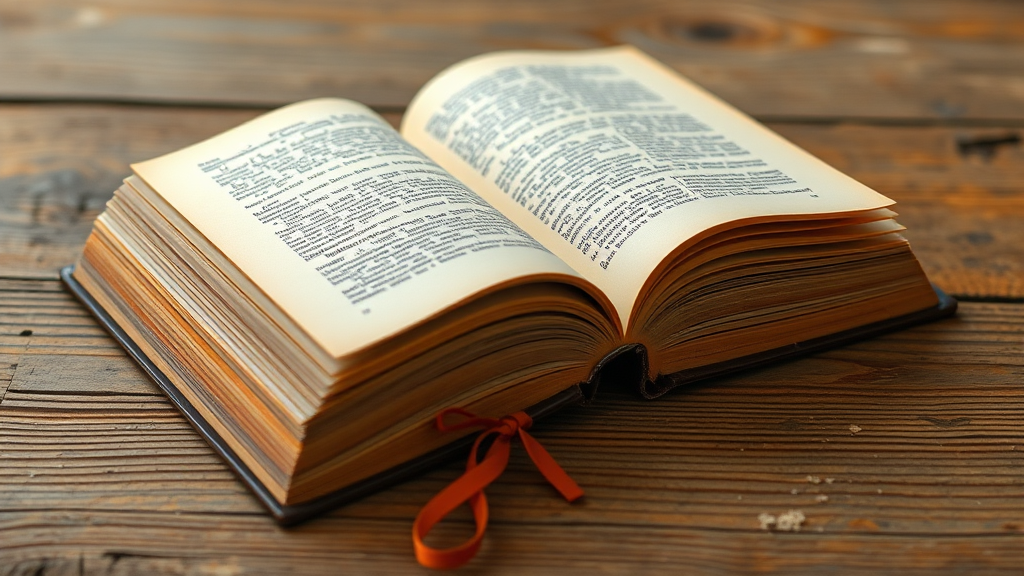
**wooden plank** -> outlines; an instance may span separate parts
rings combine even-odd
[[[579,49],[633,43],[748,112],[758,116],[1024,119],[1024,92],[1021,88],[1020,62],[1024,60],[1024,6],[994,1],[919,0],[902,2],[846,0],[793,2],[692,0],[683,4],[661,0],[478,1],[464,0],[443,3],[354,1],[336,4],[305,0],[281,3],[264,0],[242,4],[227,1],[165,0],[137,4],[111,0],[82,3],[56,0],[44,2],[6,2],[0,15],[0,78],[0,97],[11,99],[75,99],[276,105],[317,96],[346,96],[379,107],[402,108],[426,81],[448,65],[477,54],[503,49]]]
[[[10,355],[4,354],[0,354],[0,403],[1,403],[12,380],[17,364]]]
[[[95,219],[123,178],[131,174],[129,164],[161,155],[197,142],[251,119],[265,110],[229,110],[215,109],[177,110],[157,107],[0,105],[0,190],[0,277],[55,278],[59,269],[77,258]],[[396,125],[400,117],[394,113],[384,115]]]
[[[89,314],[62,286],[58,281],[32,282],[4,279],[0,279],[0,354],[17,364],[17,358],[24,354],[123,356],[123,351],[92,318]]]
[[[840,170],[898,201],[899,221],[909,229],[906,234],[930,279],[948,292],[970,298],[1021,298],[1024,294],[1024,255],[1018,249],[1024,239],[1024,189],[1021,184],[1024,173],[1024,149],[1021,130],[1009,128],[958,128],[838,125],[822,126],[779,123],[771,127]]]
[[[593,570],[675,572],[682,564],[701,574],[772,571],[814,574],[841,566],[848,569],[1015,573],[1024,551],[1024,392],[1019,383],[1024,371],[1024,304],[964,303],[957,317],[800,360],[692,387],[650,403],[618,390],[604,390],[596,402],[538,423],[534,434],[586,489],[587,497],[577,506],[561,503],[518,449],[505,475],[488,492],[493,519],[485,550],[469,570],[509,572],[563,565],[575,574]],[[53,282],[32,282],[40,289],[19,297],[31,331],[50,332],[48,345],[8,351],[18,365],[0,411],[0,564],[24,573],[38,569],[166,573],[207,570],[272,574],[293,566],[297,574],[328,570],[416,572],[408,538],[410,522],[425,501],[461,472],[458,462],[368,498],[294,530],[277,529],[215,455],[140,374],[118,358],[94,357],[88,349],[63,355],[84,328],[65,322],[55,324],[42,314],[62,307],[31,294],[59,295]],[[757,515],[801,510],[807,518],[799,534],[761,531]],[[464,515],[444,525],[442,542],[469,531],[469,520]],[[10,308],[0,311],[0,323],[9,324]]]
[[[1018,224],[1024,216],[1024,198],[1019,189],[1024,170],[1024,147],[1012,141],[1021,131],[1011,128],[972,128],[827,125],[773,123],[769,126],[847,173],[897,200],[909,236],[930,277],[950,293],[972,297],[1024,298],[1024,228]],[[80,105],[29,106],[6,105],[0,111],[0,205],[0,277],[55,278],[58,269],[76,258],[95,218],[121,179],[129,173],[128,163],[163,154],[201,140],[254,117],[259,110],[178,109]],[[1007,143],[970,148],[969,143],[1001,140]],[[396,126],[400,115],[393,113],[386,116]]]
[[[681,574],[722,575],[774,573],[813,576],[823,574],[996,575],[1019,575],[1022,536],[1010,533],[998,536],[902,537],[868,533],[849,535],[760,533],[704,530],[682,527],[649,530],[639,526],[581,526],[566,524],[538,525],[514,522],[492,524],[479,556],[458,573],[463,574]],[[11,537],[5,541],[7,571],[0,574],[217,574],[276,575],[363,574],[427,574],[414,562],[408,536],[410,522],[330,518],[293,531],[277,530],[262,519],[197,515],[88,514],[74,511],[59,514],[20,513],[0,514],[0,532]]]
[[[87,390],[88,394],[102,396],[162,396],[160,389],[145,378],[133,360],[126,356],[119,357],[39,354],[24,354],[18,366],[17,374],[10,386],[11,391],[26,394],[73,394],[86,392],[79,381],[81,374],[88,374],[95,379]]]
[[[0,109],[0,190],[0,276],[39,277],[54,278],[58,269],[76,259],[96,217],[124,177],[130,174],[129,163],[154,157],[198,141],[245,121],[257,114],[253,111],[191,110],[183,113],[157,108],[91,106],[71,107],[45,106],[5,106]]]

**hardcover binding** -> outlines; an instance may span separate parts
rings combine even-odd
[[[61,270],[60,276],[67,287],[161,389],[217,453],[221,455],[239,478],[282,526],[295,525],[338,507],[416,476],[466,453],[474,440],[474,435],[465,436],[447,445],[352,485],[310,501],[293,505],[282,505],[172,383],[73,276],[74,266],[69,264]],[[634,344],[621,346],[601,359],[586,380],[524,410],[534,421],[567,406],[589,402],[606,381],[635,388],[644,398],[655,398],[680,385],[744,370],[842,345],[951,315],[955,313],[958,302],[933,285],[939,300],[938,305],[900,317],[752,355],[739,359],[649,379],[647,351],[642,345]]]
[[[792,344],[733,360],[659,376],[653,382],[645,378],[637,391],[644,397],[650,399],[656,398],[678,386],[712,377],[721,376],[836,347],[935,320],[955,314],[958,302],[932,283],[939,301],[937,305],[902,316],[862,326],[837,333]]]

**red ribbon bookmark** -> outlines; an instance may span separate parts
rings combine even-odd
[[[480,417],[461,408],[450,408],[439,413],[436,418],[437,429],[447,431],[483,426],[483,431],[473,445],[464,474],[432,498],[420,511],[413,525],[412,534],[416,557],[421,565],[435,569],[447,569],[458,568],[473,558],[481,545],[488,521],[488,506],[483,490],[501,475],[508,463],[512,438],[517,435],[537,468],[552,486],[556,488],[567,501],[572,502],[582,496],[583,492],[538,441],[525,431],[532,425],[532,419],[523,411],[499,419]],[[472,509],[476,526],[476,533],[463,544],[445,549],[438,549],[427,546],[423,541],[432,528],[457,507],[467,501]],[[478,450],[483,440],[493,434],[498,434],[482,460],[478,462]],[[444,419],[449,414],[462,415],[466,420],[450,425],[445,424]]]

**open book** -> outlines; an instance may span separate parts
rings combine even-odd
[[[648,398],[682,383],[950,313],[954,305],[930,285],[893,217],[890,200],[848,178],[631,47],[581,52],[512,52],[475,57],[442,73],[419,92],[404,118],[401,135],[367,107],[340,99],[317,99],[284,107],[194,146],[139,164],[107,205],[67,281],[283,521],[296,520],[420,468],[459,438],[435,429],[434,414],[453,405],[495,417],[532,407],[535,414],[577,399],[613,365]]]

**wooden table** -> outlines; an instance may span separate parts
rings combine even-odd
[[[383,2],[150,0],[78,2],[1,0],[0,19],[0,574],[218,574],[423,573],[411,555],[410,526],[418,507],[461,471],[457,462],[292,530],[279,529],[194,431],[58,283],[57,269],[76,258],[96,214],[128,170],[127,165],[203,139],[280,104],[326,94],[362,100],[397,121],[413,93],[442,67],[480,52],[516,48],[583,49],[628,41],[666,62],[827,161],[897,200],[907,234],[933,281],[962,301],[957,317],[789,363],[695,386],[650,404],[615,389],[603,391],[596,404],[539,424],[535,434],[588,492],[584,502],[570,506],[557,499],[520,452],[489,494],[493,518],[484,548],[464,573],[780,573],[1024,574],[1024,104],[1024,5],[1005,2],[889,1],[786,2],[532,1]],[[793,510],[807,517],[800,532],[762,531],[757,516]],[[444,525],[450,539],[469,532],[468,513]]]

